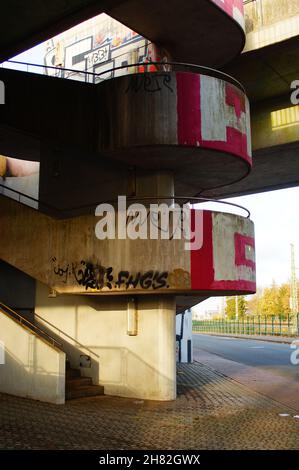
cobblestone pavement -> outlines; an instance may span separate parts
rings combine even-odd
[[[299,413],[257,393],[200,363],[178,366],[178,399],[174,402],[155,402],[103,396],[69,401],[63,407],[0,394],[0,449],[115,449],[119,450],[148,449],[299,449],[299,419],[293,417]],[[289,415],[282,418],[282,412]]]

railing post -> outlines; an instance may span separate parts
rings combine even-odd
[[[292,335],[297,336],[299,336],[299,313],[292,315]]]
[[[258,334],[261,335],[261,326],[260,319],[260,315],[258,315]]]

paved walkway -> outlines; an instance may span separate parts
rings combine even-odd
[[[294,418],[297,412],[251,390],[218,372],[200,363],[188,365],[180,365],[178,369],[178,399],[174,402],[155,402],[109,397],[96,397],[70,401],[62,406],[57,406],[11,396],[0,394],[0,449],[116,449],[120,450],[149,449],[299,449],[299,419]],[[280,413],[285,413],[290,416],[280,417]]]

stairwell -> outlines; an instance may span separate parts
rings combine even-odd
[[[100,385],[94,385],[91,377],[82,377],[80,369],[72,368],[66,357],[65,364],[65,398],[66,400],[104,395],[104,387]],[[21,331],[24,329],[31,333],[39,340],[41,340],[59,352],[59,351],[63,353],[63,344],[59,342],[45,331],[26,318],[10,308],[6,305],[0,302],[0,314],[4,315],[12,320],[21,327]],[[17,344],[19,338],[15,337],[14,340]],[[17,336],[19,330],[16,330],[14,336]]]
[[[72,368],[69,362],[70,361],[66,361],[66,392],[65,396],[66,400],[68,400],[86,397],[92,397],[97,396],[104,395],[104,387],[100,385],[94,385],[90,377],[82,377],[80,369]]]

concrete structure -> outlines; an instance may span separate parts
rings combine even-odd
[[[25,326],[16,321],[12,316],[7,314],[4,309],[0,307],[0,322],[1,340],[4,345],[4,359],[0,366],[1,367],[0,380],[0,388],[2,392],[53,403],[58,404],[63,404],[65,400],[65,353]]]
[[[279,83],[269,92],[257,62],[259,57],[279,53],[284,41],[292,41],[295,34],[272,33],[278,41],[268,46],[266,35],[253,36],[261,29],[258,22],[251,29],[247,52],[238,56],[245,42],[243,4],[241,0],[190,0],[187,6],[175,0],[162,4],[157,0],[152,0],[150,10],[144,1],[72,2],[55,0],[46,15],[35,16],[20,24],[6,9],[1,21],[6,22],[5,40],[0,45],[0,55],[3,59],[84,19],[104,11],[159,46],[152,46],[157,64],[149,70],[146,59],[138,56],[139,65],[129,72],[133,57],[123,67],[125,74],[114,71],[103,81],[93,74],[113,60],[111,42],[98,39],[97,47],[73,49],[69,56],[62,47],[48,50],[47,76],[1,69],[0,78],[5,84],[5,104],[0,107],[0,151],[4,156],[40,162],[39,196],[35,210],[20,204],[24,195],[17,190],[7,194],[6,179],[15,175],[2,170],[5,196],[13,196],[16,201],[0,196],[0,258],[32,279],[36,285],[35,322],[55,338],[60,338],[72,368],[80,368],[82,375],[105,387],[106,393],[124,396],[162,400],[174,399],[176,395],[175,362],[175,314],[212,295],[235,295],[255,292],[254,229],[248,218],[227,214],[191,210],[188,230],[192,229],[199,244],[194,250],[185,250],[183,239],[97,239],[95,231],[96,218],[91,214],[98,203],[110,201],[113,205],[118,195],[124,195],[136,201],[167,201],[170,206],[178,196],[187,202],[196,196],[224,196],[298,184],[298,160],[294,151],[297,145],[297,114],[280,112],[287,104],[286,84]],[[253,137],[254,159],[253,176],[249,176],[252,164],[249,101],[241,85],[226,75],[203,68],[195,68],[199,65],[224,67],[249,85],[249,97],[253,103]],[[72,74],[77,62],[81,81],[59,79],[55,75]],[[140,36],[141,47],[147,54],[149,44]],[[196,66],[172,64],[176,61],[194,62]],[[83,75],[85,64],[91,64],[92,73]],[[253,5],[246,5],[247,26]],[[248,71],[254,62],[256,75]],[[63,68],[50,69],[50,62]],[[136,33],[129,32],[129,43]],[[275,23],[278,18],[274,15],[269,22]],[[294,67],[287,78],[294,77]]]

